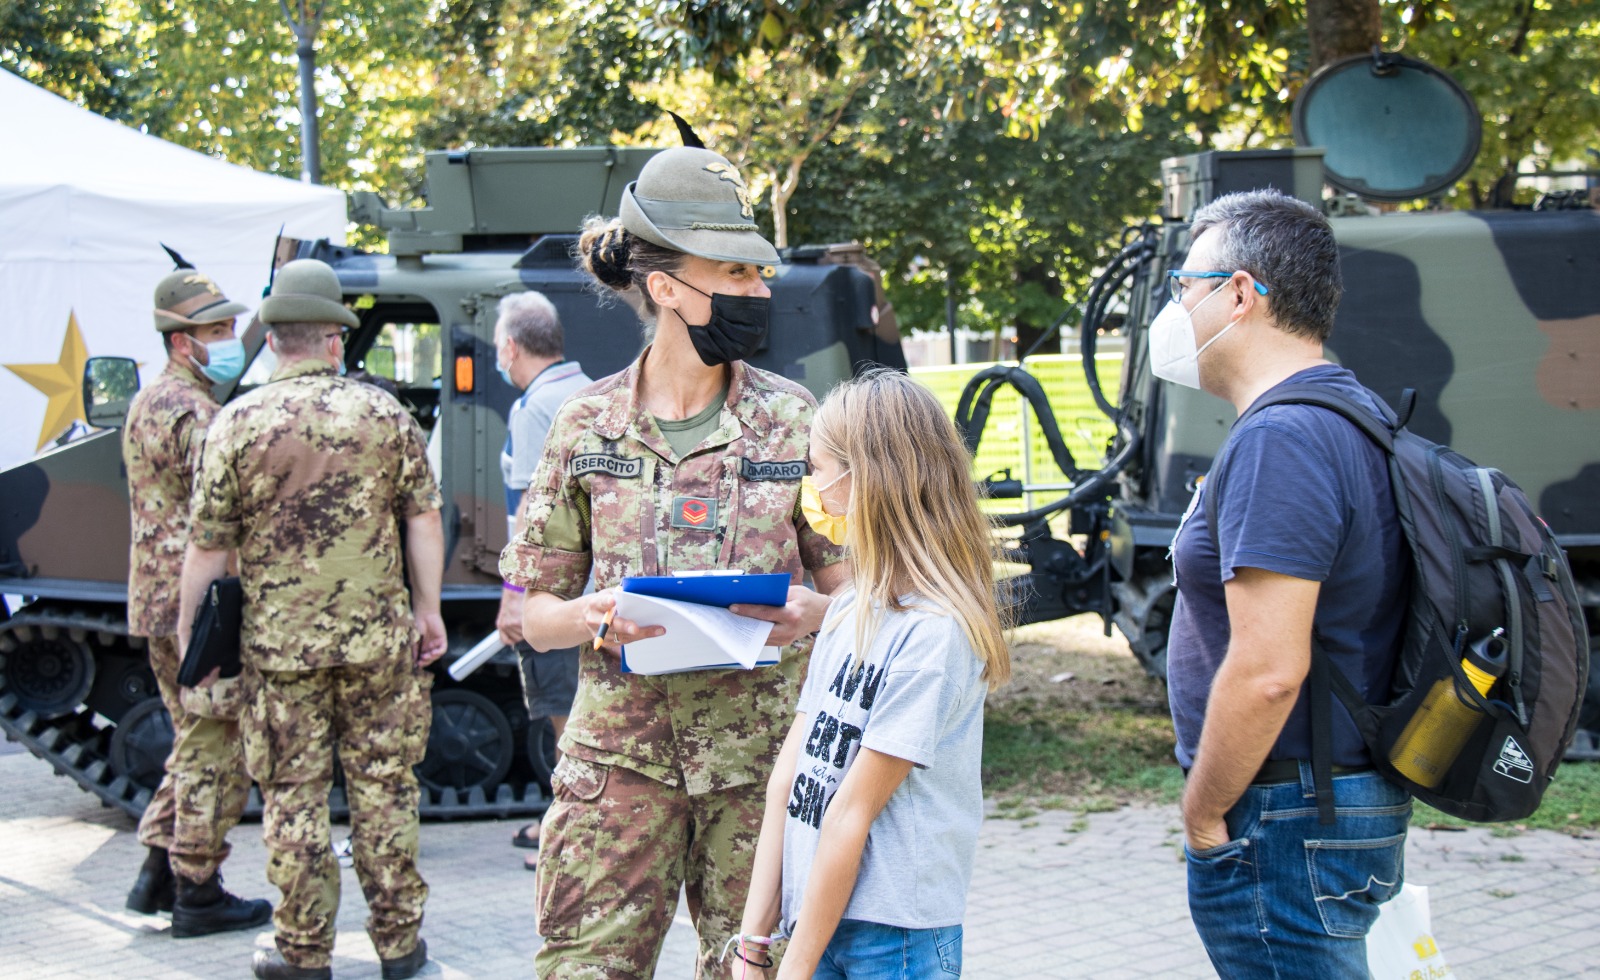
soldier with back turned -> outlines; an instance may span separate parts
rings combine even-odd
[[[229,404],[214,423],[193,497],[193,526],[183,577],[183,608],[192,611],[235,547],[245,599],[241,657],[259,689],[241,720],[247,763],[264,796],[263,833],[269,854],[268,877],[284,894],[275,916],[277,951],[257,951],[252,970],[258,978],[330,978],[340,872],[330,845],[328,801],[335,749],[344,771],[350,807],[354,866],[369,906],[368,930],[388,980],[411,977],[427,962],[426,946],[419,935],[427,887],[417,870],[419,789],[412,767],[422,759],[431,719],[427,666],[446,649],[439,604],[444,552],[439,492],[427,462],[421,430],[393,396],[341,376],[345,331],[360,322],[342,303],[338,281],[330,266],[315,260],[298,260],[282,267],[260,312],[279,364],[269,383]],[[410,592],[402,575],[401,531]]]

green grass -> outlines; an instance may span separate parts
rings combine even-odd
[[[1071,808],[1108,798],[1124,801],[1176,802],[1182,787],[1182,774],[1173,761],[1170,722],[1116,709],[1096,714],[1062,712],[1040,718],[1047,713],[1037,708],[986,721],[984,771],[986,788],[998,796],[1022,792],[1054,795],[1056,808]]]
[[[1182,775],[1173,758],[1173,738],[1163,684],[1145,675],[1118,636],[1105,639],[1094,616],[1018,629],[1013,638],[1014,683],[991,695],[985,719],[984,779],[986,792],[996,801],[997,815],[1023,820],[1044,809],[1064,809],[1087,813],[1114,810],[1130,802],[1172,803],[1181,795]]]
[[[1523,820],[1491,825],[1496,836],[1514,836],[1526,830],[1543,829],[1585,834],[1600,830],[1600,762],[1574,762],[1561,765],[1546,792],[1539,810]],[[1413,827],[1467,827],[1478,825],[1445,814],[1418,801],[1415,807],[1412,823]]]
[[[1026,821],[1042,810],[1069,810],[1083,814],[1113,810],[1130,803],[1175,804],[1181,796],[1183,780],[1172,754],[1174,742],[1164,685],[1144,674],[1119,634],[1103,637],[1098,617],[1082,616],[1054,623],[1037,624],[1017,630],[1012,639],[1014,682],[991,695],[986,709],[983,773],[986,794],[995,801],[996,815]],[[1534,828],[1586,835],[1600,831],[1600,762],[1573,762],[1561,766],[1538,811],[1527,819],[1490,826],[1496,836],[1514,836]],[[1448,828],[1474,826],[1418,802],[1411,826]]]

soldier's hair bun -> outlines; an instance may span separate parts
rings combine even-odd
[[[637,239],[624,229],[619,218],[606,219],[592,216],[585,223],[580,234],[577,251],[583,269],[605,286],[619,292],[627,290],[634,285],[634,275],[631,265],[633,247]]]

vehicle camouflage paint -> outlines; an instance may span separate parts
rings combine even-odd
[[[353,196],[351,216],[389,231],[387,255],[317,243],[280,243],[277,261],[313,256],[332,264],[361,323],[346,344],[348,367],[387,377],[427,433],[444,492],[448,559],[442,596],[450,643],[433,686],[434,726],[420,775],[425,818],[536,813],[546,806],[553,742],[548,722],[530,723],[523,708],[515,658],[506,650],[458,684],[443,669],[493,631],[500,592],[498,557],[508,535],[499,457],[506,435],[505,414],[518,393],[498,377],[492,336],[499,298],[521,290],[540,289],[555,303],[566,331],[566,353],[596,379],[626,367],[643,345],[638,316],[624,303],[603,301],[571,259],[577,229],[587,214],[615,214],[620,194],[655,150],[602,148],[571,150],[498,149],[431,153],[426,157],[429,208],[390,211],[368,194]],[[172,733],[139,639],[127,634],[128,496],[117,431],[105,429],[0,473],[0,592],[28,600],[0,629],[0,728],[109,804],[140,814],[160,777]],[[894,319],[882,296],[876,268],[856,245],[792,249],[772,275],[772,322],[767,343],[750,362],[796,380],[817,395],[867,364],[905,367]],[[268,377],[263,326],[253,321],[243,335],[252,364],[236,390]],[[224,403],[238,392],[230,385],[216,390]],[[344,809],[343,790],[334,790],[334,810]],[[423,366],[420,372],[394,369],[399,362]]]
[[[1600,212],[1585,210],[1391,213],[1330,219],[1341,253],[1344,293],[1326,351],[1393,405],[1406,387],[1418,391],[1410,428],[1485,465],[1497,467],[1521,485],[1568,552],[1593,622],[1600,595]],[[1166,627],[1174,593],[1165,551],[1194,489],[1236,417],[1232,405],[1212,395],[1158,381],[1149,373],[1143,328],[1166,300],[1163,272],[1180,266],[1188,244],[1187,226],[1161,226],[1154,250],[1134,282],[1134,329],[1129,336],[1121,403],[1141,435],[1141,449],[1119,476],[1109,520],[1114,619],[1151,673],[1164,674]]]
[[[1587,617],[1593,651],[1600,632],[1600,213],[1568,195],[1550,210],[1380,212],[1335,200],[1334,211],[1359,211],[1330,219],[1340,249],[1344,292],[1326,352],[1393,405],[1408,387],[1418,393],[1411,429],[1505,473],[1522,487],[1567,551]],[[1182,514],[1236,417],[1233,406],[1214,395],[1156,380],[1148,367],[1146,327],[1167,300],[1166,270],[1181,267],[1189,242],[1187,216],[1210,198],[1201,195],[1171,221],[1139,227],[1090,292],[1082,359],[1091,387],[1118,428],[1101,470],[1079,469],[1068,453],[1063,469],[1075,481],[1075,490],[1054,504],[1001,519],[1022,529],[1010,558],[1032,568],[1003,584],[1024,623],[1093,611],[1120,630],[1149,674],[1165,677],[1168,627],[1176,593],[1168,551]],[[1126,297],[1126,358],[1116,405],[1102,395],[1094,369],[1094,336],[1114,295]],[[1593,671],[1581,725],[1590,733],[1568,757],[1600,757],[1600,674]],[[1280,152],[1287,168],[1321,152],[1298,149],[1238,154],[1249,167],[1260,168],[1264,156]],[[992,368],[969,383],[968,396],[997,379],[1015,381],[1026,396],[1030,379]],[[975,445],[983,419],[958,410],[957,420]],[[1080,547],[1057,536],[1049,521],[1063,512]],[[1186,158],[1168,162],[1169,169],[1192,168]],[[1215,163],[1220,169],[1230,154],[1214,152]]]

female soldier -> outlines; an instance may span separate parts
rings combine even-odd
[[[618,618],[609,625],[603,646],[582,651],[579,685],[554,778],[555,800],[542,824],[536,924],[545,941],[534,962],[539,977],[644,978],[651,976],[683,885],[699,936],[699,976],[712,978],[721,941],[737,931],[762,818],[764,791],[830,598],[797,585],[808,568],[820,592],[832,594],[849,581],[842,549],[810,528],[797,507],[814,401],[803,388],[741,362],[765,337],[769,291],[760,272],[779,258],[757,229],[745,184],[725,158],[704,149],[677,148],[654,156],[623,194],[618,220],[590,219],[578,244],[583,267],[604,287],[622,294],[635,290],[643,318],[654,324],[652,342],[628,369],[576,392],[559,412],[526,498],[526,529],[501,558],[504,578],[527,591],[523,634],[538,651],[588,644],[616,602],[608,589],[627,577],[709,569],[790,573],[793,583],[786,607],[735,608],[776,623],[768,643],[787,647],[779,666],[646,676],[622,672],[618,647],[663,632]],[[581,594],[592,571],[596,593]]]

